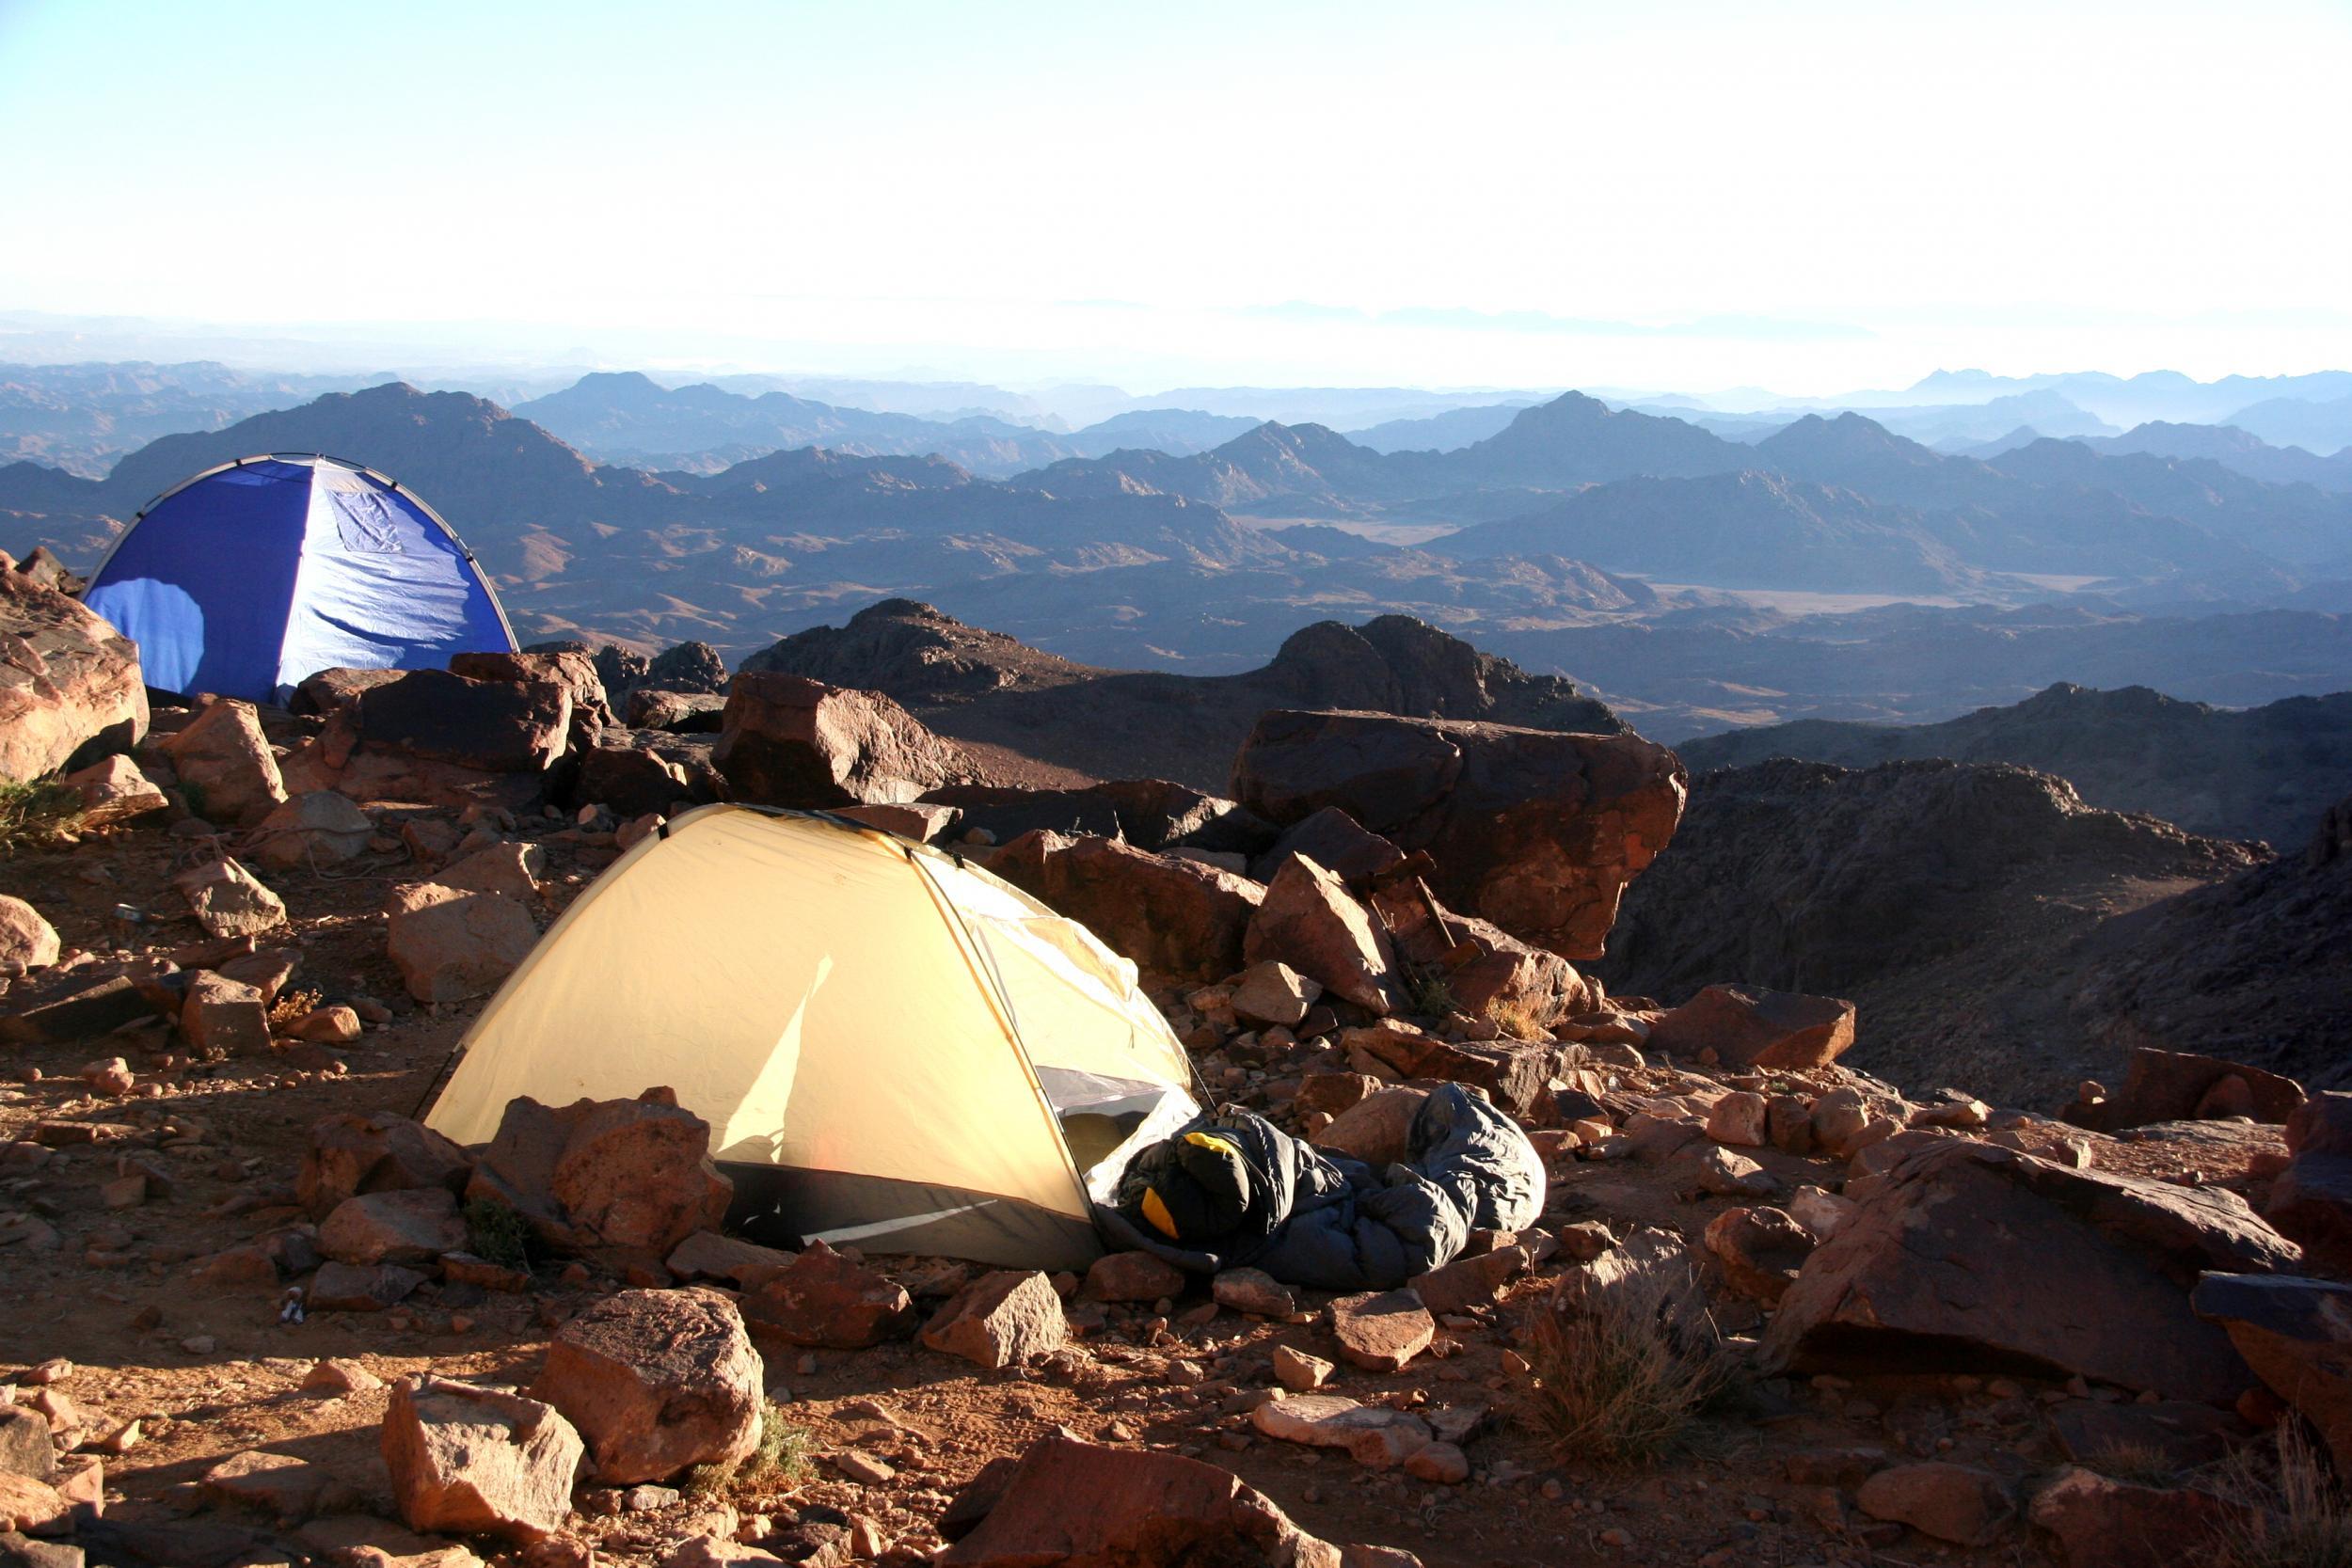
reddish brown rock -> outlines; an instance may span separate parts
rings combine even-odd
[[[501,894],[467,892],[435,883],[416,883],[396,888],[388,902],[387,946],[411,996],[421,1002],[453,1002],[488,994],[529,956],[540,934],[526,906]]]
[[[1711,1060],[1732,1068],[1804,1069],[1826,1066],[1854,1043],[1856,1017],[1852,1002],[1732,985],[1714,985],[1663,1016],[1653,1026],[1649,1040],[1658,1049],[1683,1057]]]
[[[746,1290],[740,1301],[752,1333],[773,1337],[793,1344],[840,1349],[862,1349],[914,1334],[917,1315],[909,1292],[896,1283],[817,1241],[810,1243],[789,1266]]]
[[[32,904],[12,895],[0,895],[0,975],[19,974],[56,964],[61,953],[61,942],[54,927]]]
[[[1631,735],[1579,735],[1454,721],[1404,719],[1383,714],[1277,711],[1263,714],[1233,765],[1233,793],[1240,802],[1279,826],[1296,823],[1330,806],[1408,852],[1425,849],[1436,858],[1432,887],[1445,901],[1570,959],[1598,958],[1624,887],[1665,847],[1682,812],[1687,779],[1672,752]]]
[[[1460,1258],[1410,1279],[1407,1286],[1430,1313],[1439,1315],[1457,1313],[1473,1307],[1488,1306],[1499,1300],[1507,1283],[1524,1269],[1530,1258],[1525,1248],[1508,1244],[1487,1252]]]
[[[235,860],[225,856],[195,865],[174,877],[174,886],[181,892],[205,932],[217,939],[258,935],[285,924],[285,906],[276,894]]]
[[[2028,1511],[2030,1523],[2055,1539],[2062,1568],[2169,1568],[2207,1560],[2214,1546],[2243,1516],[2243,1507],[2201,1489],[2159,1487],[2111,1479],[2081,1466],[2070,1466],[2061,1470],[2035,1495]]]
[[[1867,1477],[1856,1493],[1858,1506],[1873,1518],[1901,1523],[1935,1539],[1965,1545],[1981,1545],[1992,1540],[2015,1515],[2014,1503],[1997,1476],[1979,1468],[1941,1461],[1894,1466]]]
[[[1184,1294],[1189,1276],[1158,1256],[1143,1250],[1108,1253],[1091,1264],[1082,1283],[1081,1292],[1087,1299],[1107,1303],[1150,1302]]]
[[[529,1392],[562,1412],[584,1439],[600,1481],[619,1485],[665,1481],[696,1464],[732,1466],[752,1455],[759,1443],[764,1370],[734,1303],[714,1289],[626,1291],[596,1303],[564,1323],[549,1344],[545,1367]]]
[[[467,1227],[458,1214],[456,1201],[445,1187],[434,1187],[377,1192],[346,1198],[320,1224],[317,1244],[320,1252],[328,1258],[351,1264],[429,1264],[447,1252],[463,1251],[467,1242]]]
[[[949,1568],[1137,1568],[1160,1564],[1216,1568],[1342,1568],[1339,1549],[1300,1531],[1275,1504],[1223,1469],[1168,1451],[1110,1448],[1055,1435],[1034,1444],[1009,1475],[986,1476],[996,1495],[967,1507],[960,1497],[949,1513],[981,1513],[977,1525],[956,1524],[965,1534],[936,1560]]]
[[[1250,964],[1279,961],[1320,983],[1328,993],[1378,1015],[1403,1010],[1406,1003],[1394,950],[1385,928],[1334,875],[1311,861],[1294,855],[1279,868],[1248,924],[1244,942],[1244,959]]]
[[[342,712],[360,748],[497,774],[542,775],[566,755],[572,743],[573,701],[569,689],[556,681],[481,681],[442,671],[413,671],[361,691]]]
[[[2293,1269],[2300,1255],[2233,1194],[2215,1187],[2189,1188],[2061,1166],[2002,1148],[1954,1138],[1940,1141],[1895,1167],[1810,1259],[1784,1297],[1764,1341],[1768,1362],[1809,1371],[1857,1370],[1897,1363],[1905,1370],[2011,1370],[2021,1364],[2227,1406],[2253,1382],[2221,1328],[2192,1314],[2185,1291],[2200,1271],[2263,1272]]]
[[[1067,1339],[1068,1326],[1060,1300],[1045,1275],[1040,1272],[1000,1271],[982,1275],[947,1301],[924,1328],[920,1337],[925,1346],[993,1369],[1011,1365],[1059,1348]]]
[[[1441,974],[1455,1007],[1473,1016],[1510,1018],[1545,1028],[1600,1005],[1599,989],[1557,954],[1518,940],[1495,923],[1447,910],[1419,878],[1395,881],[1373,895],[1372,905],[1387,925],[1398,951],[1409,963]]]
[[[1410,1128],[1428,1091],[1410,1087],[1381,1089],[1341,1112],[1327,1127],[1312,1134],[1310,1141],[1318,1148],[1334,1150],[1377,1167],[1410,1160]]]
[[[128,755],[113,754],[66,776],[62,782],[77,793],[83,823],[89,826],[107,826],[138,818],[167,809],[168,800]]]
[[[342,1112],[312,1124],[296,1181],[296,1198],[314,1217],[323,1219],[347,1198],[362,1194],[436,1187],[462,1194],[472,1164],[464,1150],[444,1136],[393,1112],[380,1111],[365,1116]]]
[[[102,752],[126,751],[146,734],[149,712],[135,645],[75,599],[40,584],[0,552],[0,780],[29,782]]]
[[[610,735],[582,752],[580,775],[571,795],[579,801],[602,805],[623,820],[651,813],[668,813],[676,803],[695,800],[695,788],[685,768],[645,746],[628,745]]]
[[[570,696],[572,742],[575,750],[594,746],[602,728],[618,722],[593,656],[571,648],[549,652],[513,653],[482,651],[454,654],[448,663],[449,672],[468,679],[518,687],[543,682],[562,687]]]
[[[1353,890],[1367,892],[1380,874],[1403,863],[1406,856],[1391,841],[1365,830],[1340,808],[1324,808],[1285,828],[1273,847],[1251,864],[1250,874],[1261,881],[1270,880],[1289,855],[1299,854],[1329,869]]]
[[[2059,1112],[2065,1120],[2098,1131],[2113,1132],[2152,1123],[2243,1114],[2263,1124],[2284,1124],[2306,1101],[2305,1090],[2293,1079],[2216,1057],[2165,1051],[2144,1046],[2131,1050],[2123,1088],[2095,1104],[2072,1104]]]
[[[1721,1261],[1727,1282],[1740,1293],[1767,1306],[1776,1306],[1816,1246],[1816,1237],[1788,1214],[1777,1209],[1737,1207],[1724,1211],[1708,1223],[1704,1236],[1708,1248]]]
[[[2303,1415],[2329,1446],[2339,1466],[2352,1465],[2352,1285],[2283,1275],[2268,1276],[2217,1273],[2200,1278],[2190,1298],[2191,1308],[2206,1322],[2221,1325],[2238,1353],[2270,1389]]]
[[[1265,890],[1247,879],[1186,859],[1152,853],[1109,838],[1070,836],[1039,830],[998,848],[989,861],[989,869],[1062,914],[1082,923],[1113,950],[1134,961],[1147,974],[1176,981],[1215,981],[1244,968],[1244,938]]]
[[[746,671],[733,681],[711,761],[726,781],[731,800],[801,809],[914,800],[930,790],[969,777],[972,768],[957,748],[935,735],[892,700],[877,692],[848,690],[789,674]]]
[[[585,1449],[580,1435],[561,1414],[542,1402],[441,1378],[409,1378],[393,1385],[380,1443],[402,1519],[415,1529],[460,1534],[487,1534],[529,1544],[561,1529],[570,1511],[571,1490]]]
[[[1436,1323],[1427,1307],[1411,1289],[1401,1289],[1384,1292],[1357,1294],[1335,1299],[1328,1307],[1329,1323],[1342,1357],[1356,1366],[1379,1372],[1396,1371],[1429,1346],[1435,1336]]]
[[[522,1213],[548,1245],[568,1252],[610,1247],[661,1258],[697,1230],[716,1227],[724,1215],[733,1187],[708,1159],[709,1124],[663,1099],[667,1090],[650,1090],[637,1101],[580,1101],[558,1109],[521,1096],[507,1105],[498,1133],[475,1165],[466,1195],[503,1203]]]
[[[266,1001],[259,988],[212,972],[199,972],[187,983],[179,1021],[183,1034],[199,1052],[220,1052],[231,1056],[265,1055],[271,1049]]]
[[[162,742],[190,809],[199,816],[222,826],[257,823],[288,798],[279,768],[252,703],[219,697],[206,704],[192,722]]]

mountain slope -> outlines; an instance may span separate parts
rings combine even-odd
[[[1863,768],[1896,760],[1939,758],[1976,763],[2009,763],[2064,777],[2095,807],[2156,816],[2198,833],[2282,845],[2296,843],[2352,778],[2352,692],[2287,699],[2253,709],[2233,710],[2172,699],[2141,686],[2106,692],[2060,683],[2014,706],[1985,708],[1939,724],[1901,726],[1808,721],[1716,735],[1684,742],[1677,749],[1694,773],[1787,757]]]
[[[2257,863],[2249,847],[2192,836],[2164,822],[2090,809],[2063,780],[2004,765],[1899,761],[1862,771],[1786,760],[1697,776],[1676,839],[1628,893],[1598,972],[1613,990],[1679,1001],[1708,983],[1729,980],[1852,997],[1860,1010],[1852,1064],[1911,1085],[1966,1085],[1982,1096],[2047,1111],[2070,1098],[2075,1082],[2114,1072],[2122,1051],[2090,1035],[2069,1009],[2110,921],[2194,886],[2225,879]]]
[[[2209,460],[2237,474],[2276,484],[2308,483],[2319,489],[2338,492],[2352,491],[2352,447],[2320,458],[2297,446],[2275,446],[2236,426],[2149,422],[2119,436],[2074,438],[2093,450],[2106,453],[2148,453],[2163,457]]]

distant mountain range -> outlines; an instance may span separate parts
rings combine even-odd
[[[48,544],[85,567],[136,508],[193,471],[258,451],[323,450],[389,471],[432,501],[468,537],[527,637],[603,636],[651,645],[700,637],[739,657],[883,597],[908,596],[1096,668],[1233,673],[1263,664],[1288,635],[1313,620],[1404,612],[1470,637],[1535,671],[1575,675],[1664,737],[1800,717],[1916,721],[2019,699],[2058,680],[2154,686],[2204,701],[2241,705],[2352,685],[2352,498],[2249,479],[2212,463],[2039,440],[1990,463],[1934,452],[1859,416],[1806,417],[1755,446],[1573,393],[1515,412],[1502,431],[1453,451],[1376,451],[1322,426],[1261,423],[1202,453],[1119,449],[993,481],[940,456],[786,448],[705,473],[596,463],[538,425],[476,397],[391,385],[326,396],[214,432],[167,436],[122,458],[102,482],[26,462],[0,467],[0,549]],[[1891,598],[1956,601],[1956,608],[1855,610]],[[2061,609],[2018,608],[2072,589]]]
[[[937,455],[982,476],[1000,477],[1073,456],[1098,456],[1130,444],[1184,453],[1200,451],[1252,428],[1253,420],[1179,408],[1131,411],[1081,431],[1059,436],[992,416],[968,416],[946,422],[906,414],[834,406],[774,389],[752,395],[704,383],[666,389],[640,372],[592,373],[562,391],[517,404],[513,411],[600,461],[707,473],[778,450],[818,446],[854,455]]]

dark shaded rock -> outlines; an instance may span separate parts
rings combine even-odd
[[[476,680],[444,671],[414,671],[363,691],[345,710],[361,745],[493,773],[544,774],[567,753],[572,742],[573,692],[564,685],[551,681],[511,682]]]
[[[1190,860],[1149,853],[1115,840],[1036,832],[1002,847],[990,858],[988,869],[1066,916],[1076,920],[1149,975],[1202,982],[1217,980],[1245,967],[1245,936],[1265,891],[1253,881]]]
[[[904,801],[970,775],[970,766],[954,745],[941,739],[887,697],[869,691],[847,690],[791,675],[746,673],[732,684],[711,762],[725,779],[731,800],[800,809]]]

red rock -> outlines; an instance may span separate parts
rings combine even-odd
[[[1687,781],[1672,752],[1631,735],[1578,735],[1454,721],[1404,719],[1383,714],[1281,711],[1263,714],[1233,765],[1234,798],[1278,826],[1296,823],[1327,807],[1335,807],[1407,852],[1425,849],[1437,860],[1432,887],[1445,901],[1569,959],[1598,958],[1624,886],[1665,847],[1681,814]]]
[[[933,734],[895,702],[877,692],[848,690],[794,675],[747,671],[733,679],[712,758],[733,800],[774,806],[815,808],[916,800],[925,792],[970,776],[972,767],[956,747]]]
[[[623,819],[652,813],[666,813],[678,801],[694,800],[694,788],[686,769],[648,747],[624,744],[612,735],[583,752],[579,778],[572,794],[577,800],[602,805]]]
[[[1857,1493],[1857,1505],[1871,1517],[1901,1523],[1933,1538],[1964,1545],[1984,1545],[2015,1516],[2014,1504],[1997,1476],[1989,1471],[1952,1463],[1932,1462],[1895,1466],[1876,1473],[1863,1482]]]
[[[92,827],[112,825],[143,817],[168,808],[168,799],[128,756],[116,753],[65,776],[61,783],[77,791],[83,823]]]
[[[1706,1244],[1723,1264],[1727,1282],[1740,1293],[1767,1306],[1776,1306],[1818,1243],[1810,1231],[1779,1209],[1737,1207],[1724,1211],[1708,1223],[1705,1234]]]
[[[0,1474],[14,1474],[47,1482],[55,1480],[57,1473],[55,1447],[47,1420],[28,1408],[12,1404],[0,1404]]]
[[[1529,1255],[1523,1247],[1509,1244],[1483,1254],[1462,1257],[1409,1280],[1409,1288],[1430,1312],[1440,1316],[1491,1304],[1499,1300],[1506,1284],[1527,1265]]]
[[[527,905],[541,895],[547,866],[547,851],[538,845],[512,842],[491,845],[447,865],[434,877],[437,885],[468,892],[497,894]]]
[[[345,1199],[361,1194],[434,1187],[462,1194],[471,1170],[471,1161],[455,1143],[416,1122],[387,1110],[364,1116],[342,1112],[312,1124],[296,1182],[296,1198],[314,1217],[323,1219]]]
[[[70,1507],[55,1487],[29,1477],[0,1471],[0,1530],[42,1534],[57,1533],[67,1522]]]
[[[1039,831],[1024,834],[993,852],[988,869],[1067,917],[1079,921],[1112,949],[1135,962],[1145,974],[1166,980],[1212,982],[1244,967],[1244,937],[1265,890],[1247,879],[1191,861],[1140,850],[1116,840]]]
[[[2232,1193],[2214,1187],[2188,1188],[2058,1165],[1997,1148],[1954,1138],[1929,1148],[1892,1170],[1808,1260],[1764,1338],[1767,1362],[1809,1372],[1899,1363],[1905,1371],[2010,1370],[2020,1363],[2227,1406],[2252,1380],[2219,1327],[2196,1318],[2181,1287],[2200,1271],[2265,1272],[2294,1268],[2299,1254]]]
[[[663,1263],[670,1273],[683,1280],[725,1279],[746,1288],[791,1267],[797,1260],[797,1255],[710,1230],[701,1230],[687,1238],[673,1249]]]
[[[2033,1525],[2056,1537],[2063,1568],[2165,1568],[2207,1560],[2205,1554],[2243,1514],[2243,1508],[2205,1491],[2189,1488],[2163,1488],[2113,1480],[2078,1465],[2060,1470],[2033,1498],[2027,1514]]]
[[[1768,1140],[1769,1107],[1763,1096],[1749,1091],[1735,1091],[1722,1097],[1708,1108],[1706,1124],[1708,1135],[1718,1143],[1745,1148],[1761,1148]]]
[[[330,1260],[319,1269],[307,1291],[308,1305],[314,1310],[367,1311],[383,1310],[401,1303],[425,1281],[424,1274],[395,1264],[357,1265]]]
[[[571,1490],[585,1449],[580,1437],[561,1414],[541,1402],[445,1379],[410,1377],[393,1385],[380,1441],[401,1517],[414,1529],[462,1534],[486,1534],[529,1543],[561,1529],[570,1511]]]
[[[1379,1405],[1366,1406],[1352,1399],[1329,1394],[1311,1394],[1262,1402],[1251,1411],[1252,1424],[1263,1435],[1308,1446],[1343,1449],[1359,1464],[1375,1470],[1388,1470],[1406,1462],[1433,1442],[1428,1426],[1415,1415]]]
[[[1059,1297],[1041,1272],[996,1271],[973,1281],[946,1302],[923,1329],[920,1340],[929,1348],[962,1357],[988,1368],[1002,1368],[1059,1348],[1067,1339],[1068,1326]]]
[[[271,1049],[267,1005],[259,988],[210,972],[199,972],[188,981],[179,1021],[183,1033],[199,1052],[221,1052],[231,1057],[266,1055]]]
[[[1365,830],[1343,810],[1325,807],[1284,829],[1276,843],[1250,866],[1250,874],[1261,881],[1269,881],[1291,853],[1302,855],[1329,869],[1355,891],[1368,891],[1379,874],[1404,862],[1406,854],[1389,840]]]
[[[1080,1290],[1087,1299],[1108,1303],[1154,1301],[1183,1294],[1188,1283],[1188,1275],[1153,1253],[1143,1251],[1124,1251],[1104,1255],[1089,1267]]]
[[[734,1466],[757,1449],[765,1373],[735,1304],[716,1290],[627,1291],[596,1303],[564,1323],[549,1344],[545,1367],[529,1392],[562,1412],[586,1442],[598,1480],[610,1485],[665,1481],[696,1464]]]
[[[488,994],[531,953],[539,934],[525,905],[498,894],[464,892],[431,882],[397,887],[388,903],[388,950],[412,997],[423,1002],[457,1001]]]
[[[1498,1018],[1515,1015],[1540,1027],[1552,1027],[1568,1016],[1598,1006],[1600,993],[1565,958],[1518,939],[1493,922],[1455,912],[1438,901],[1420,878],[1399,880],[1373,895],[1372,905],[1387,924],[1399,953],[1411,964],[1440,973],[1455,1007],[1475,1017]]]
[[[810,1243],[789,1266],[745,1291],[740,1304],[753,1332],[796,1344],[839,1349],[861,1349],[912,1335],[916,1325],[915,1308],[906,1290],[818,1241]]]
[[[0,974],[17,974],[56,965],[61,951],[61,942],[54,927],[31,904],[12,895],[0,895]]]
[[[365,1265],[388,1262],[413,1265],[432,1263],[444,1253],[463,1250],[468,1231],[457,1212],[456,1200],[445,1188],[437,1187],[379,1192],[350,1197],[336,1207],[319,1227],[317,1247],[325,1256],[346,1263]]]
[[[2123,1088],[2096,1104],[2069,1105],[2060,1114],[2066,1120],[2097,1131],[2113,1132],[2155,1122],[2244,1114],[2263,1124],[2285,1123],[2307,1100],[2302,1086],[2292,1079],[2219,1058],[2139,1046],[2130,1052]],[[2229,1109],[2207,1099],[2233,1079],[2240,1108]]]
[[[75,761],[92,761],[96,752],[127,751],[146,734],[149,712],[135,645],[77,600],[37,581],[0,553],[0,644],[9,651],[0,658],[0,780],[24,782],[47,776]]]
[[[1398,1370],[1431,1344],[1436,1333],[1436,1322],[1420,1298],[1410,1288],[1375,1293],[1368,1292],[1336,1298],[1328,1307],[1328,1318],[1342,1358],[1359,1368],[1383,1372]]]
[[[570,691],[558,681],[482,681],[441,671],[410,671],[361,691],[342,712],[361,748],[495,774],[542,775],[568,753],[573,739],[573,703]],[[392,795],[392,799],[418,799],[412,795]]]
[[[347,797],[332,790],[310,790],[292,797],[269,812],[253,831],[251,853],[265,863],[283,869],[321,868],[342,864],[365,853],[375,830],[373,822]]]
[[[160,743],[179,779],[178,786],[192,811],[207,820],[224,825],[258,823],[288,797],[278,766],[252,703],[218,697],[205,705],[192,722]]]
[[[1009,1475],[996,1479],[1002,1490],[978,1523],[936,1560],[950,1568],[1133,1568],[1154,1564],[1229,1565],[1241,1568],[1340,1568],[1339,1550],[1298,1530],[1276,1505],[1224,1470],[1170,1452],[1104,1447],[1056,1435],[1033,1444]]]
[[[264,1510],[283,1523],[297,1523],[310,1518],[338,1488],[329,1471],[298,1456],[258,1449],[235,1453],[213,1465],[202,1477],[202,1488],[215,1498]]]
[[[1309,1140],[1317,1148],[1337,1151],[1378,1168],[1410,1159],[1410,1132],[1427,1090],[1398,1086],[1380,1090],[1345,1110]]]
[[[1234,988],[1231,1006],[1239,1017],[1263,1024],[1295,1027],[1301,1022],[1325,990],[1320,982],[1298,973],[1287,963],[1272,959],[1251,965]]]
[[[1294,855],[1277,871],[1247,928],[1243,958],[1251,964],[1279,960],[1319,982],[1327,993],[1380,1015],[1402,1010],[1406,1005],[1396,955],[1383,925],[1351,895],[1338,878],[1311,861]]]
[[[659,1097],[668,1091],[650,1090],[637,1101],[581,1101],[555,1109],[523,1096],[508,1103],[497,1136],[477,1162],[466,1194],[503,1203],[522,1213],[548,1244],[564,1251],[611,1246],[662,1257],[696,1231],[720,1225],[733,1190],[708,1158],[709,1124]]]
[[[282,925],[286,918],[283,901],[235,860],[225,856],[184,870],[174,879],[174,886],[183,894],[204,931],[217,939],[254,936]]]
[[[1804,1069],[1827,1066],[1854,1042],[1856,1010],[1851,1002],[1733,985],[1714,985],[1668,1013],[1652,1026],[1651,1043],[1659,1050],[1693,1060],[1711,1051],[1715,1061],[1731,1068]]]
[[[2204,1321],[2223,1326],[2231,1343],[2265,1386],[2300,1412],[2328,1445],[2339,1466],[2352,1465],[2352,1285],[2284,1275],[2264,1275],[2215,1273],[2201,1277],[2190,1296],[2190,1307]]]

